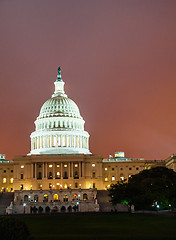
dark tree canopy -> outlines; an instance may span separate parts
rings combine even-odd
[[[130,178],[128,182],[126,181],[117,182],[117,184],[112,184],[109,190],[113,205],[114,204],[126,202],[130,205],[134,205],[136,209],[168,209],[176,207],[176,172],[170,169],[163,167],[156,167],[149,170],[144,170],[138,174],[134,175]]]

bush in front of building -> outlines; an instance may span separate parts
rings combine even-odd
[[[24,223],[17,219],[10,217],[1,217],[0,220],[0,239],[3,240],[25,240],[29,239],[30,234],[28,228],[25,223]]]
[[[43,211],[43,207],[39,206],[39,210],[38,208],[39,213],[42,213]]]

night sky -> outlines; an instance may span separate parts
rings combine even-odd
[[[143,157],[147,159],[163,159],[176,152],[176,13],[176,0],[166,0],[105,0],[66,0],[62,1],[56,0],[0,0],[0,105],[1,109],[0,120],[0,153],[6,154],[6,159],[12,159],[14,155],[25,155],[30,152],[30,135],[34,128],[34,122],[39,113],[41,106],[54,93],[54,82],[56,78],[57,68],[60,64],[62,71],[62,76],[65,82],[65,89],[68,96],[76,102],[85,121],[85,129],[90,133],[90,152],[101,154],[105,157],[117,151],[124,151],[127,157]]]

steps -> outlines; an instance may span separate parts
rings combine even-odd
[[[2,192],[4,193],[0,193],[0,215],[6,215],[6,208],[10,205],[11,201],[15,200],[14,199],[14,193],[12,192]]]

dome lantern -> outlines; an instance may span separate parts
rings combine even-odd
[[[58,73],[56,81],[54,82],[55,86],[55,91],[53,95],[54,96],[60,95],[63,96],[68,96],[65,94],[64,87],[65,84],[61,77],[61,69],[59,65],[58,69]]]

